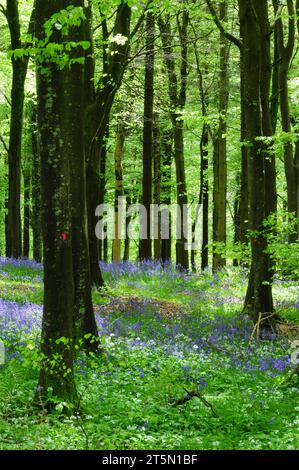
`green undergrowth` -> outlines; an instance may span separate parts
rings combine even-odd
[[[97,356],[80,355],[76,361],[76,378],[80,399],[79,412],[70,417],[63,417],[59,405],[51,415],[33,407],[32,401],[38,377],[38,373],[33,354],[28,332],[24,333],[15,351],[0,368],[0,449],[173,449],[177,450],[228,449],[299,449],[298,418],[298,382],[290,364],[291,342],[294,338],[267,338],[257,341],[250,336],[251,326],[240,316],[246,287],[246,274],[234,269],[215,277],[209,273],[194,275],[180,275],[158,271],[122,273],[114,272],[105,271],[106,289],[101,293],[94,291],[93,295],[104,353]],[[41,305],[43,293],[41,268],[6,266],[0,266],[0,294],[2,315],[10,315],[10,301],[16,309],[23,305],[26,313],[27,303]],[[277,309],[287,323],[298,323],[298,288],[293,281],[277,281],[274,290]],[[28,315],[36,308],[31,306]],[[199,396],[191,398],[193,392]]]

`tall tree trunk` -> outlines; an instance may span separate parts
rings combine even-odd
[[[219,89],[219,125],[217,135],[214,142],[214,178],[213,201],[213,243],[219,243],[226,244],[226,234],[227,180],[227,140],[226,136],[227,130],[226,117],[228,104],[229,86],[228,69],[229,53],[230,47],[228,41],[222,33],[220,33],[220,66]],[[214,272],[226,266],[226,260],[215,251],[213,254],[213,270]],[[225,1],[219,5],[220,21],[224,21],[227,17],[227,2]]]
[[[30,220],[32,229],[33,247],[33,257],[35,261],[40,262],[42,261],[42,238],[41,215],[41,198],[40,177],[41,179],[40,156],[38,150],[36,127],[37,125],[36,106],[32,103],[30,113],[30,129],[31,139],[32,161],[31,186],[31,195],[32,207]]]
[[[122,1],[118,8],[113,33],[113,37],[120,35],[127,39],[124,44],[120,44],[116,41],[111,42],[109,53],[104,52],[104,79],[92,107],[89,108],[88,117],[88,123],[94,123],[94,127],[89,135],[89,142],[87,142],[88,153],[87,164],[88,225],[89,235],[91,279],[93,284],[99,286],[103,286],[103,280],[99,265],[99,243],[95,233],[95,228],[98,221],[95,215],[95,211],[100,202],[101,197],[100,195],[99,174],[103,152],[103,144],[111,110],[116,93],[121,84],[127,60],[130,43],[130,31],[131,9],[125,1]],[[103,26],[106,30],[106,23],[103,19]]]
[[[100,170],[100,178],[99,205],[103,205],[105,201],[106,189],[106,184],[107,180],[106,175],[107,151],[108,140],[109,136],[109,124],[106,130],[105,138],[103,144],[101,155]],[[100,238],[98,247],[99,251],[99,260],[107,262],[107,249],[108,239],[106,238],[101,240]],[[104,280],[102,280],[100,285],[104,285]]]
[[[64,130],[63,135],[69,160],[70,172],[71,226],[74,289],[73,336],[75,342],[83,341],[84,347],[90,351],[96,351],[98,347],[98,332],[92,303],[91,288],[90,265],[87,220],[86,162],[84,139],[84,123],[83,119],[84,113],[84,66],[76,62],[64,73],[62,86],[64,91],[62,104],[63,108],[63,120]],[[84,39],[84,27],[83,22],[80,28],[73,29],[70,33],[69,41],[74,41],[78,43]],[[73,60],[83,55],[83,51],[79,49],[72,54]],[[71,5],[84,6],[84,0],[77,0]]]
[[[280,102],[280,107],[282,126],[282,130],[286,133],[290,134],[292,130],[289,103],[288,74],[293,54],[295,41],[295,10],[293,0],[287,0],[289,19],[287,45],[284,44],[284,26],[281,17],[277,20],[276,25],[279,59],[279,80]],[[293,145],[291,138],[284,144],[284,161],[287,189],[288,212],[298,216],[297,194],[298,188],[297,174],[295,162],[295,154]],[[289,235],[289,243],[296,242],[298,235],[297,231]],[[277,13],[279,6],[279,1],[273,0],[274,6]]]
[[[156,207],[160,207],[161,201],[161,136],[159,120],[159,116],[156,114],[154,117],[153,140],[154,140],[153,150],[154,172],[154,203]],[[160,210],[155,216],[153,222],[156,229],[156,236],[154,240],[154,256],[155,260],[161,260],[161,215]]]
[[[246,115],[245,110],[247,105],[246,101],[245,90],[244,42],[239,38],[234,36],[226,31],[224,26],[219,19],[215,9],[211,0],[206,0],[207,5],[217,27],[222,35],[239,49],[240,53],[240,93],[241,115],[241,141],[242,145],[241,158],[241,169],[240,192],[240,199],[238,203],[238,213],[235,220],[239,220],[240,227],[235,226],[235,240],[241,241],[243,243],[247,243],[248,217],[248,213],[249,209],[248,204],[248,165],[247,144],[246,139],[247,135],[246,128]],[[240,37],[244,38],[244,23],[240,22]]]
[[[55,64],[41,62],[37,65],[38,126],[39,148],[41,159],[42,217],[44,252],[44,308],[42,328],[42,349],[43,359],[40,373],[38,390],[39,398],[50,406],[46,401],[49,387],[52,388],[53,395],[66,402],[75,403],[77,399],[77,395],[73,373],[73,351],[71,346],[73,335],[74,287],[72,249],[72,210],[70,196],[70,162],[68,152],[68,147],[73,145],[64,134],[66,123],[62,124],[61,119],[63,115],[64,93],[69,92],[65,87],[65,75],[69,73],[67,69],[59,70]],[[36,9],[36,31],[38,39],[42,40],[44,36],[44,23],[54,14],[66,6],[66,2],[37,0]],[[52,40],[62,42],[58,31],[53,34]],[[76,120],[71,120],[76,126]],[[74,116],[78,109],[74,109]],[[45,68],[48,73],[44,73]]]
[[[234,220],[233,218],[234,224],[234,244],[237,245],[240,241],[240,182],[241,176],[239,171],[236,176],[236,184],[237,188],[234,200]],[[239,261],[236,257],[233,260],[233,266],[235,267],[239,266]]]
[[[114,157],[115,165],[115,186],[114,209],[114,237],[112,247],[112,261],[119,262],[121,261],[121,234],[122,226],[121,215],[119,212],[119,198],[123,196],[123,182],[122,159],[126,134],[126,125],[120,116],[118,123],[116,137],[116,144]]]
[[[178,89],[178,80],[176,72],[176,66],[172,40],[173,36],[170,25],[169,18],[165,21],[159,18],[158,22],[162,38],[162,42],[164,51],[164,59],[168,77],[169,93],[171,112],[170,112],[173,128],[174,150],[176,169],[177,203],[178,209],[177,218],[178,228],[176,236],[176,264],[178,268],[185,270],[189,269],[188,237],[186,231],[187,227],[186,214],[186,210],[188,206],[188,199],[186,181],[184,154],[184,121],[182,115],[186,102],[188,47],[187,43],[189,18],[188,10],[184,9],[182,13],[182,17],[181,24],[178,20],[181,49],[181,57],[180,92]]]
[[[200,196],[199,203],[202,204],[203,210],[203,224],[201,262],[201,268],[203,272],[209,265],[209,252],[208,248],[209,238],[209,182],[207,173],[209,165],[208,153],[209,135],[208,126],[205,124],[202,133],[200,148],[201,146],[201,162],[200,185]]]
[[[162,126],[161,131],[161,203],[167,207],[171,206],[172,171],[173,151],[173,129],[164,129]],[[171,223],[171,215],[168,211],[161,214],[168,222],[169,228],[169,232],[166,238],[161,235],[161,255],[162,263],[164,264],[171,261],[172,244]]]
[[[274,311],[272,294],[270,261],[269,256],[265,251],[267,247],[267,240],[263,232],[263,222],[267,214],[266,194],[265,167],[263,147],[260,138],[263,134],[261,75],[263,55],[262,36],[257,16],[259,0],[239,0],[239,10],[241,29],[244,47],[244,81],[245,111],[247,135],[247,140],[251,143],[248,152],[248,178],[249,200],[249,215],[250,229],[253,233],[251,237],[251,245],[252,253],[250,274],[244,309],[255,321]],[[264,0],[263,3],[268,3]]]
[[[240,75],[240,94],[241,98],[240,102],[241,106],[241,145],[242,143],[241,152],[241,170],[240,193],[239,218],[240,223],[239,230],[238,240],[243,244],[248,243],[248,221],[249,217],[248,186],[248,149],[246,143],[247,134],[246,127],[246,115],[245,111],[247,102],[246,101],[244,85],[244,60],[243,53],[241,50],[240,57],[240,66],[241,70]]]
[[[148,12],[146,22],[146,46],[145,69],[144,98],[144,115],[143,138],[143,175],[142,186],[143,190],[142,203],[146,210],[147,216],[145,223],[146,223],[146,238],[140,240],[140,256],[141,260],[152,259],[152,253],[151,226],[152,219],[151,215],[153,175],[153,139],[154,83],[154,66],[155,26],[154,16],[152,12]]]
[[[209,240],[209,182],[208,178],[209,158],[208,148],[209,142],[209,126],[204,121],[200,143],[200,181],[199,200],[199,204],[202,205],[202,239],[201,262],[201,268],[203,272],[209,265],[209,250],[208,246]],[[202,114],[203,118],[207,116],[209,100],[208,95],[204,88],[204,78],[200,63],[200,58],[197,44],[194,44],[194,50],[196,62],[198,87]],[[191,253],[191,264],[194,271],[196,271],[196,250],[193,249]],[[196,224],[196,220],[193,225],[193,233],[195,232]],[[193,244],[195,240],[193,239]],[[206,74],[207,69],[205,71]]]
[[[272,79],[271,102],[271,112],[272,130],[274,135],[276,132],[278,119],[279,105],[279,99],[280,95],[279,88],[279,59],[278,36],[278,32],[276,27],[274,30],[274,49],[273,66]]]
[[[27,168],[23,170],[24,194],[24,201],[23,232],[23,254],[22,252],[24,258],[29,258],[30,246],[30,205],[31,183],[31,176],[30,172]]]
[[[265,194],[265,218],[276,214],[277,210],[276,170],[276,162],[275,155],[273,151],[273,135],[271,105],[270,93],[271,93],[272,64],[271,49],[271,28],[269,20],[268,3],[265,1],[261,2],[257,2],[255,6],[256,15],[260,30],[261,44],[261,60],[260,91],[261,101],[262,123],[262,134],[266,139],[262,144],[262,151],[264,162]],[[269,265],[268,270],[271,275],[271,281],[272,283],[275,271],[274,264],[270,258],[268,260]],[[272,227],[271,230],[274,235],[275,227]]]
[[[10,128],[10,133],[8,155],[9,172],[8,207],[7,234],[7,242],[6,253],[8,257],[18,258],[22,256],[21,212],[21,159],[24,103],[24,90],[28,64],[28,57],[17,58],[13,54],[11,59],[12,67],[11,107]],[[7,0],[6,15],[10,33],[11,45],[11,50],[22,49],[20,20],[17,0]]]
[[[129,261],[130,257],[130,238],[128,235],[128,229],[130,225],[131,221],[131,215],[129,214],[130,215],[126,215],[125,232],[124,250],[123,261]],[[126,202],[128,208],[131,204],[131,198],[129,194],[125,192],[126,196]]]

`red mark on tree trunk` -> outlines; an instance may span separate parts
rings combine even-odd
[[[60,237],[62,241],[66,241],[68,237],[68,234],[65,232],[61,232],[60,235]]]

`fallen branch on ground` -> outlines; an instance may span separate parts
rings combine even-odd
[[[183,405],[194,398],[198,398],[206,407],[210,408],[211,411],[214,417],[218,417],[218,415],[215,410],[213,406],[200,392],[195,390],[189,391],[188,390],[184,388],[185,392],[186,390],[186,395],[180,399],[176,401],[173,405],[174,407]]]

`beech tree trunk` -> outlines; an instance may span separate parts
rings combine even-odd
[[[166,129],[161,126],[161,204],[166,206],[166,207],[170,206],[171,202],[172,176],[173,148],[173,129]],[[162,263],[164,264],[171,261],[172,246],[171,221],[171,214],[167,212],[163,214],[163,217],[168,218],[169,230],[169,234],[168,238],[164,238],[161,233],[161,255]]]
[[[112,33],[114,37],[120,35],[128,39],[125,44],[111,43],[109,53],[106,52],[107,45],[104,44],[103,65],[104,77],[102,87],[100,87],[94,102],[86,110],[85,116],[88,128],[86,132],[87,164],[88,226],[89,236],[90,265],[92,284],[100,287],[104,284],[99,264],[99,242],[95,234],[95,228],[98,221],[95,215],[95,211],[101,200],[99,177],[103,152],[103,144],[111,110],[114,100],[117,91],[120,87],[126,64],[129,50],[130,40],[130,31],[131,9],[125,1],[121,1],[117,11],[114,29]],[[108,33],[106,22],[103,20],[103,24],[104,40]],[[91,75],[88,80],[93,80],[95,76]]]
[[[267,239],[264,235],[263,222],[267,214],[265,170],[265,156],[260,138],[263,134],[262,96],[261,75],[263,55],[262,36],[257,17],[260,0],[239,0],[239,11],[242,36],[244,47],[244,80],[245,114],[247,134],[247,139],[250,143],[248,150],[248,178],[249,200],[249,222],[252,233],[251,240],[251,246],[252,252],[250,274],[244,309],[255,321],[265,317],[274,311],[272,292],[272,280],[271,265],[269,256],[265,251],[267,247]],[[264,6],[268,3],[263,0]],[[266,323],[272,323],[270,319]]]
[[[105,200],[106,190],[106,184],[107,180],[106,175],[107,151],[108,140],[109,136],[109,126],[108,124],[106,131],[102,149],[101,153],[100,172],[100,188],[99,201],[99,205],[104,204]],[[108,240],[107,238],[103,239],[100,239],[98,244],[99,254],[99,260],[107,262],[107,250]],[[101,282],[104,283],[104,281]]]
[[[214,140],[214,169],[213,204],[213,243],[219,243],[226,244],[226,233],[227,181],[227,140],[226,136],[227,130],[226,117],[228,104],[229,88],[228,66],[230,45],[228,41],[222,33],[220,33],[220,65],[219,88],[219,125],[217,134]],[[216,252],[213,252],[213,273],[226,266],[226,259]],[[227,2],[225,1],[219,5],[220,21],[224,21],[227,16]]]
[[[53,395],[64,401],[74,404],[77,400],[77,395],[73,373],[73,351],[72,347],[73,331],[74,289],[72,250],[72,228],[71,224],[72,212],[70,196],[70,163],[68,155],[68,145],[72,145],[64,134],[65,129],[61,125],[61,118],[63,114],[63,94],[67,91],[64,86],[64,75],[68,73],[66,69],[60,70],[53,64],[48,64],[39,63],[37,69],[37,85],[38,107],[37,112],[39,147],[41,159],[42,217],[44,252],[44,308],[42,328],[42,353],[44,357],[40,373],[38,391],[38,398],[49,405],[47,401],[47,390],[51,387],[53,391]],[[38,39],[42,39],[44,35],[44,23],[64,6],[67,2],[37,0],[36,9],[36,31]],[[53,39],[57,42],[61,41],[59,33],[55,32]],[[56,357],[56,361],[50,367],[51,361]],[[42,69],[47,69],[48,75],[44,74]],[[60,342],[61,337],[65,339]]]
[[[37,134],[37,125],[36,106],[32,103],[30,111],[30,125],[31,143],[32,159],[31,182],[31,197],[32,203],[30,220],[31,224],[33,243],[33,257],[35,261],[40,262],[42,261],[42,238],[41,215],[41,193],[40,180],[41,176],[40,161],[40,155],[38,151]]]
[[[207,172],[209,167],[209,154],[208,150],[209,140],[209,126],[204,121],[200,143],[200,180],[199,203],[202,207],[202,238],[201,261],[201,270],[204,271],[209,265],[209,250],[208,246],[209,240],[209,181]],[[198,87],[202,114],[203,118],[207,116],[209,101],[208,95],[204,88],[204,75],[201,69],[199,52],[196,43],[194,46],[194,50],[196,62]],[[191,264],[194,271],[196,271],[196,250],[192,250],[191,255]],[[193,226],[193,234],[196,226],[196,220]],[[205,73],[208,72],[206,68]]]
[[[154,117],[153,140],[154,140],[153,149],[154,173],[154,203],[158,208],[161,203],[161,134],[160,129],[159,118],[157,114]],[[157,260],[161,260],[161,213],[159,212],[155,217],[153,221],[155,227],[157,227],[157,236],[154,240],[154,258]]]
[[[140,240],[140,256],[141,260],[152,259],[151,221],[152,223],[151,210],[153,191],[153,128],[154,106],[154,68],[155,26],[155,22],[153,12],[148,12],[146,22],[146,46],[145,69],[144,98],[144,115],[143,138],[143,173],[142,188],[143,192],[142,201],[147,213],[146,224],[146,238]]]
[[[10,133],[8,151],[8,161],[9,169],[8,180],[9,184],[8,193],[8,202],[7,207],[8,211],[7,228],[7,238],[6,255],[9,257],[18,258],[22,256],[21,210],[21,161],[22,141],[23,121],[24,99],[24,90],[28,64],[28,57],[17,58],[13,54],[11,59],[12,69],[11,104]],[[22,48],[20,20],[17,0],[7,0],[6,11],[6,16],[10,33],[11,47],[12,51]]]
[[[189,262],[188,239],[186,232],[186,228],[185,211],[188,205],[188,199],[186,183],[186,179],[184,155],[184,121],[182,115],[186,102],[187,74],[188,52],[188,44],[187,46],[189,17],[188,11],[186,9],[181,13],[182,17],[181,24],[178,20],[181,49],[181,57],[180,90],[178,90],[178,80],[176,72],[176,65],[172,42],[173,36],[170,25],[169,19],[164,20],[160,17],[158,22],[162,38],[162,43],[164,50],[164,60],[168,76],[168,83],[170,104],[171,110],[170,112],[173,128],[174,152],[176,169],[177,203],[178,209],[177,220],[180,231],[176,235],[176,264],[179,269],[189,270]]]
[[[126,217],[125,232],[126,236],[125,237],[124,246],[124,250],[123,261],[129,261],[130,257],[130,239],[128,236],[128,230],[131,220],[131,215],[127,215]],[[131,199],[130,195],[126,192],[125,191],[126,197],[126,202],[128,208],[131,204]]]
[[[287,39],[287,45],[284,44],[285,29],[281,18],[277,19],[276,26],[279,60],[279,75],[280,108],[282,125],[282,130],[286,133],[290,134],[292,130],[289,102],[288,74],[293,54],[295,42],[295,10],[293,0],[287,0],[287,4],[289,17]],[[291,139],[284,144],[284,161],[287,189],[288,212],[299,217],[298,204],[298,186],[295,149]],[[298,229],[289,235],[289,243],[297,242],[298,236]],[[279,2],[275,0],[273,2],[276,13],[279,7]]]
[[[24,193],[24,197],[23,220],[23,252],[22,254],[24,258],[29,258],[30,246],[30,205],[31,183],[31,176],[30,172],[27,168],[23,170]]]
[[[84,66],[76,60],[84,55],[84,51],[77,47],[69,52],[69,59],[74,62],[61,69],[55,63],[43,62],[42,56],[37,56],[38,131],[41,160],[42,216],[44,252],[44,309],[42,329],[42,348],[43,358],[39,381],[39,399],[45,401],[48,388],[52,387],[54,396],[64,401],[75,404],[77,397],[73,374],[74,343],[83,339],[83,347],[95,351],[98,347],[98,336],[91,298],[90,267],[88,245],[86,195],[86,179],[83,126],[84,94]],[[73,5],[79,7],[84,7],[84,0],[63,0],[52,2],[37,0],[37,38],[44,39],[44,23],[54,14]],[[83,25],[69,27],[67,41],[78,43],[84,39]],[[61,31],[53,31],[52,40],[58,43],[62,43]],[[52,403],[46,402],[46,406],[50,407]]]
[[[119,262],[121,261],[121,237],[120,231],[122,230],[120,217],[119,216],[119,197],[123,196],[123,180],[122,161],[122,157],[124,148],[126,133],[126,126],[121,117],[118,122],[116,137],[116,144],[114,157],[115,165],[115,186],[114,209],[114,236],[112,250],[112,261]]]

